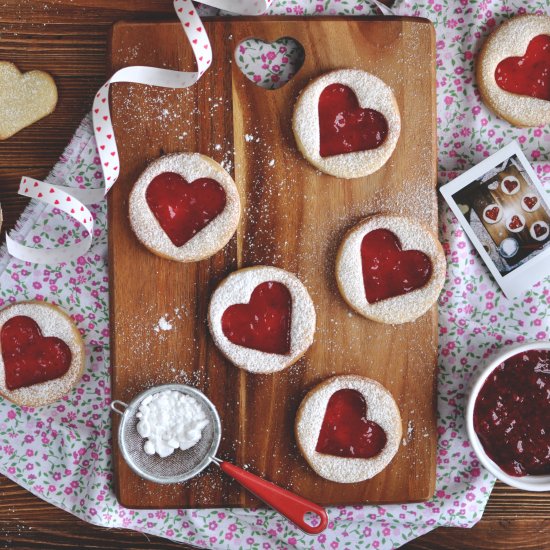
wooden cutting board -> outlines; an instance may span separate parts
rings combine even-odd
[[[112,94],[112,112],[121,160],[121,176],[109,195],[112,397],[128,402],[139,392],[154,385],[171,382],[190,383],[206,393],[218,408],[224,429],[219,455],[317,502],[327,504],[408,502],[426,500],[434,493],[436,444],[437,307],[413,323],[394,327],[371,322],[353,313],[339,295],[334,278],[335,251],[345,231],[366,215],[381,211],[410,215],[437,230],[436,169],[435,56],[433,27],[429,21],[411,18],[295,19],[253,18],[208,21],[205,25],[214,49],[213,66],[193,88],[180,91],[117,83]],[[207,261],[185,265],[158,258],[139,244],[128,224],[128,195],[133,184],[146,165],[163,154],[182,151],[200,152],[222,163],[236,179],[245,211],[237,234],[227,247]],[[319,173],[304,160],[296,149],[291,129],[292,106],[300,90],[311,79],[329,70],[352,67],[372,72],[394,88],[404,124],[395,152],[386,166],[369,177],[345,181]],[[206,323],[208,301],[219,280],[240,267],[261,264],[274,265],[296,273],[309,290],[319,315],[315,343],[298,364],[275,375],[250,375],[229,364],[213,345]],[[377,379],[392,392],[402,412],[404,441],[392,464],[372,480],[343,486],[317,477],[298,453],[293,434],[295,411],[306,392],[328,376],[352,372]],[[117,498],[130,508],[253,506],[259,502],[211,465],[202,476],[181,485],[159,486],[140,479],[125,464],[113,438]],[[111,71],[134,64],[193,70],[193,56],[178,23],[119,23],[113,28],[111,44]],[[305,63],[293,80],[275,92],[259,88],[243,75],[232,60],[235,48],[245,38],[256,37],[271,41],[288,35],[298,40],[305,49]],[[159,332],[159,319],[165,315],[174,328]],[[114,416],[114,435],[119,424]]]

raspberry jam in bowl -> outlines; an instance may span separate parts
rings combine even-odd
[[[530,491],[550,491],[550,342],[535,342],[506,348],[484,369],[477,375],[471,387],[466,413],[467,429],[471,443],[481,463],[495,476],[508,485]]]

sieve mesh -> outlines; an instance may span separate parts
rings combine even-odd
[[[183,385],[172,384],[154,387],[139,395],[130,403],[124,412],[119,428],[119,446],[124,457],[129,466],[140,476],[155,482],[164,484],[181,482],[193,477],[205,468],[212,460],[219,446],[221,426],[218,414],[214,406],[205,395],[194,388]],[[143,449],[145,441],[136,430],[139,419],[135,416],[142,401],[149,395],[167,390],[174,390],[193,397],[200,405],[209,421],[207,426],[203,429],[200,441],[190,449],[184,450],[176,449],[171,456],[162,458],[157,455],[148,455]]]

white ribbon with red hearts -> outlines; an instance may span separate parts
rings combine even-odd
[[[35,248],[24,245],[6,236],[7,251],[14,257],[26,262],[41,264],[54,264],[73,260],[85,254],[91,246],[94,222],[91,212],[85,205],[98,203],[116,182],[120,170],[119,157],[109,106],[109,93],[111,85],[120,82],[132,83],[179,89],[189,87],[196,83],[212,63],[212,48],[202,22],[191,0],[173,0],[174,7],[194,54],[197,70],[193,72],[184,72],[144,66],[133,66],[120,69],[103,85],[94,98],[92,113],[95,136],[104,176],[105,189],[83,190],[53,185],[27,177],[23,177],[20,184],[19,194],[27,196],[58,208],[72,217],[86,228],[87,235],[77,242],[70,245],[47,248]],[[273,0],[203,0],[203,4],[241,15],[258,15],[265,12]]]

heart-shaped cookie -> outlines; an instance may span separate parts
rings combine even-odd
[[[11,391],[56,379],[64,375],[70,368],[72,356],[70,349],[64,341],[58,338],[50,337],[44,337],[37,323],[28,316],[15,316],[8,320],[2,327],[0,334],[2,357],[4,364],[6,387]]]
[[[306,288],[296,276],[284,270],[269,266],[256,266],[242,269],[231,274],[219,284],[212,296],[208,312],[209,327],[216,346],[234,365],[254,373],[270,373],[282,370],[298,361],[312,344],[315,330],[316,315],[312,300]]]
[[[181,175],[171,172],[164,172],[153,178],[146,191],[146,200],[149,207],[162,228],[175,246],[180,247],[186,243],[222,212],[226,204],[226,195],[222,186],[215,180],[208,178],[200,178],[188,183]]]
[[[241,72],[251,81],[262,88],[271,89],[277,89],[283,86],[295,76],[303,65],[305,57],[305,51],[302,45],[292,37],[283,37],[269,43],[257,38],[249,38],[240,43],[235,50],[235,61]]]
[[[35,70],[25,73],[21,73],[14,64],[7,62],[0,62],[0,140],[7,139],[21,130],[53,112],[57,103],[58,98],[56,85],[51,76],[44,72]]]
[[[357,375],[343,375],[330,378],[311,389],[301,403],[296,414],[295,433],[298,447],[305,459],[317,474],[329,480],[341,483],[355,483],[370,479],[386,467],[399,449],[402,432],[400,412],[395,401],[389,391],[376,381]]]
[[[495,78],[499,87],[508,92],[520,95],[532,97],[548,101],[550,97],[550,36],[541,34],[530,41],[524,56],[510,57],[502,60],[496,67]]]
[[[317,452],[341,457],[356,458],[370,458],[379,454],[386,444],[387,440],[386,434],[379,424],[367,419],[367,405],[362,394],[354,389],[345,388],[336,392],[330,397],[325,414],[316,447]]]
[[[430,279],[433,270],[430,258],[424,253],[418,250],[402,250],[401,244],[396,235],[387,229],[380,228],[368,233],[363,239],[361,246],[361,253],[364,287],[367,300],[371,304],[411,292],[424,286]]]
[[[532,212],[537,210],[538,209],[540,205],[538,197],[534,195],[527,195],[523,197],[522,202],[522,208],[528,212]]]
[[[518,179],[513,176],[508,176],[503,179],[501,185],[502,189],[505,194],[511,195],[515,194],[519,191],[520,187],[520,183]]]
[[[533,239],[538,241],[542,241],[546,239],[549,235],[549,227],[547,223],[542,221],[536,221],[530,228],[530,233]]]
[[[520,214],[514,214],[508,218],[506,225],[508,229],[512,232],[516,233],[521,231],[525,225],[525,218]]]
[[[355,94],[351,88],[342,84],[335,83],[328,86],[321,93],[318,104],[320,140],[320,156],[324,158],[336,155],[369,150],[378,148],[386,139],[388,132],[388,124],[386,118],[379,112],[373,109],[361,108]]]
[[[133,186],[129,201],[129,217],[132,230],[144,246],[158,256],[182,262],[194,262],[210,257],[226,245],[237,229],[241,211],[239,192],[232,178],[220,165],[210,158],[196,153],[176,153],[159,158],[147,167]]]
[[[268,353],[287,354],[290,350],[292,300],[288,288],[283,284],[269,280],[257,286],[252,293],[248,304],[235,304],[226,309],[221,320],[223,333],[234,344]]]
[[[497,223],[502,217],[502,210],[497,204],[491,204],[484,208],[483,217],[486,222],[492,224]]]

